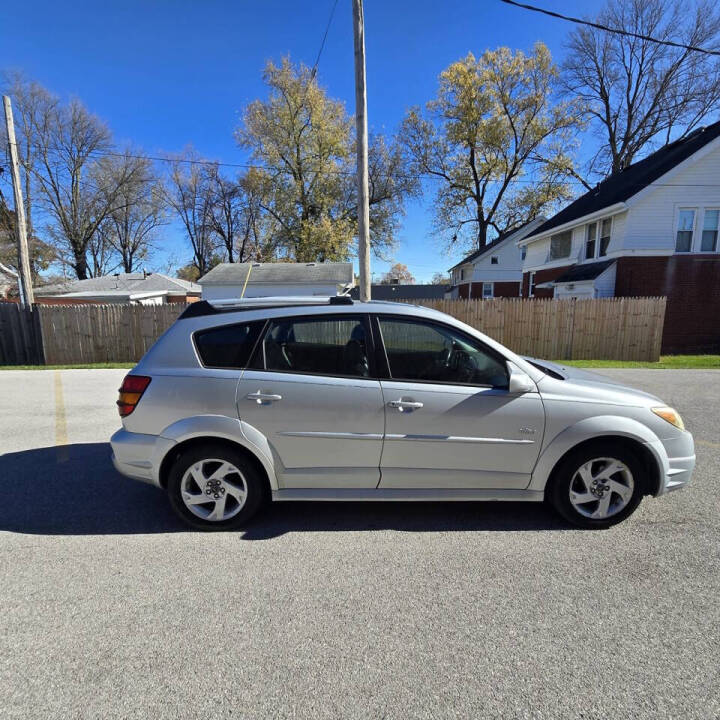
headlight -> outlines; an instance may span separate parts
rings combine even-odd
[[[664,406],[660,407],[651,408],[652,412],[674,426],[681,430],[685,430],[684,423],[679,413],[671,407]]]

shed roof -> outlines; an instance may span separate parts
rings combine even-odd
[[[396,300],[443,299],[446,293],[451,289],[452,285],[428,284],[373,284],[371,287],[371,298],[374,300]],[[359,299],[359,288],[356,287],[351,290],[350,295],[355,299]]]
[[[278,263],[221,263],[199,279],[200,285],[235,285],[244,283],[247,277],[248,285],[257,284],[310,284],[327,283],[345,285],[352,284],[354,279],[352,262],[326,263]]]

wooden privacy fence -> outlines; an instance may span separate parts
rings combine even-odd
[[[504,298],[480,300],[430,300],[417,303],[446,313],[478,329],[519,354],[548,359],[595,359],[659,361],[666,302],[666,297],[640,297],[635,298],[575,299],[510,299]]]
[[[37,308],[33,310],[21,308],[16,302],[0,302],[0,365],[44,364],[43,349],[39,312]]]
[[[183,302],[160,305],[112,305],[38,306],[46,364],[59,364],[118,362],[137,362],[164,331],[169,328],[186,306]]]
[[[573,300],[512,299],[416,301],[417,303],[447,313],[480,330],[518,353],[549,359],[605,359],[655,361],[659,359],[666,303],[665,297]],[[0,304],[0,364],[63,364],[117,362],[136,362],[174,321],[186,306],[182,304],[154,305],[131,305],[37,306],[31,311],[23,311],[14,303]]]

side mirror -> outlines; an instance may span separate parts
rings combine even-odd
[[[532,379],[525,373],[512,363],[508,361],[507,365],[509,373],[508,391],[511,393],[519,394],[531,392],[537,392],[537,387]]]

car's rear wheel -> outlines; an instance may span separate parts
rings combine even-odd
[[[222,445],[209,444],[201,446],[196,446],[179,455],[169,472],[167,487],[171,504],[176,513],[188,524],[195,528],[205,530],[218,530],[237,529],[243,527],[259,509],[264,499],[264,484],[256,469],[242,454]]]
[[[566,520],[580,527],[602,529],[621,522],[635,511],[645,493],[646,475],[643,465],[633,453],[625,448],[615,446],[611,443],[597,443],[579,449],[569,454],[555,471],[548,490],[548,498],[553,506]]]

